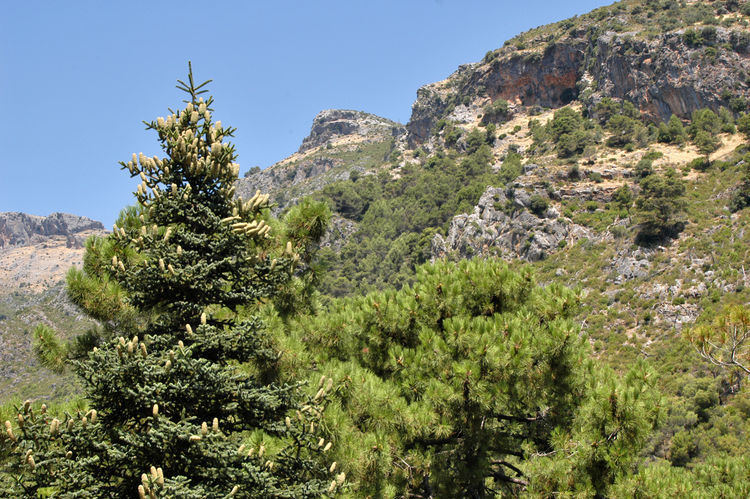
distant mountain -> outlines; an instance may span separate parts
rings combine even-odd
[[[85,217],[62,213],[54,213],[46,217],[38,216],[17,212],[0,212],[0,248],[12,246],[23,246],[43,242],[48,238],[55,236],[63,236],[69,239],[69,247],[81,247],[83,240],[80,236],[86,232],[94,230],[104,230],[102,223]]]
[[[38,397],[67,396],[75,389],[71,376],[61,376],[39,367],[32,353],[32,331],[37,324],[48,324],[65,336],[71,336],[92,326],[93,322],[82,314],[68,299],[64,286],[65,275],[72,266],[82,267],[85,240],[90,236],[107,234],[102,223],[88,218],[69,214],[57,213],[44,217],[15,212],[0,213],[0,348],[0,398],[5,399],[10,396]]]
[[[297,153],[261,171],[246,174],[237,184],[237,196],[249,198],[258,189],[271,195],[279,210],[335,181],[349,179],[353,172],[369,172],[381,165],[393,149],[395,139],[404,136],[406,130],[403,125],[375,115],[359,111],[331,109],[322,111],[314,118],[310,133],[303,141]]]
[[[467,131],[487,118],[491,105],[506,101],[511,114],[532,116],[544,109],[555,109],[573,103],[581,105],[586,113],[594,116],[597,104],[606,98],[630,102],[645,121],[665,122],[673,115],[688,121],[695,110],[707,108],[717,112],[724,106],[735,113],[744,111],[750,96],[750,35],[747,30],[749,9],[737,7],[737,2],[715,2],[710,6],[702,2],[648,2],[628,0],[595,10],[587,14],[529,30],[505,42],[503,47],[488,51],[482,61],[462,65],[447,79],[420,87],[408,124],[404,126],[365,112],[340,110],[323,110],[314,120],[310,135],[304,139],[298,152],[262,171],[249,174],[238,183],[237,195],[249,197],[258,189],[270,193],[281,209],[303,196],[318,191],[332,182],[348,179],[351,172],[368,174],[387,168],[394,158],[403,166],[405,157],[420,148],[430,151],[444,146],[445,124],[456,125]]]

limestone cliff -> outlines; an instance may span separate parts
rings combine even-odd
[[[331,182],[348,179],[352,172],[367,173],[386,161],[393,148],[394,139],[405,134],[403,125],[375,115],[359,111],[345,110],[325,110],[318,114],[313,121],[309,136],[304,139],[297,153],[263,170],[248,175],[237,182],[237,196],[250,197],[258,189],[271,195],[277,206],[278,211],[292,204],[297,200],[322,188]]]
[[[728,106],[727,96],[746,99],[750,96],[750,91],[745,75],[750,73],[750,61],[748,37],[735,29],[712,26],[705,32],[711,42],[691,43],[690,30],[682,29],[646,37],[642,31],[614,32],[600,32],[593,23],[582,21],[575,28],[561,34],[559,29],[551,34],[543,32],[529,42],[512,44],[488,53],[483,61],[462,66],[445,80],[419,88],[407,128],[409,144],[413,147],[428,140],[437,122],[442,118],[461,123],[477,122],[485,106],[499,99],[507,100],[512,106],[557,108],[579,98],[589,109],[604,96],[632,101],[648,119],[666,121],[672,114],[688,119],[694,110],[707,107],[716,111],[722,106]]]
[[[95,230],[104,230],[102,223],[88,218],[64,213],[54,213],[46,217],[38,216],[17,212],[0,213],[0,248],[15,246],[23,246],[42,242],[52,236],[62,236],[66,238],[69,247],[81,247],[84,240],[81,236],[85,232]]]
[[[298,152],[301,153],[322,146],[335,143],[346,138],[356,136],[363,142],[379,142],[400,135],[404,130],[402,125],[372,114],[353,110],[340,110],[333,109],[321,111],[314,119],[310,134],[303,141]]]

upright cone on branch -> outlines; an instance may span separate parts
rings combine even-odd
[[[268,196],[258,192],[250,203],[232,198],[239,167],[231,139],[235,129],[212,121],[213,99],[204,94],[206,83],[196,84],[191,69],[187,80],[177,86],[187,93],[187,106],[146,125],[155,132],[164,152],[161,158],[136,154],[122,167],[138,181],[139,211],[117,223],[116,235],[105,239],[110,251],[102,265],[87,266],[104,273],[93,277],[113,283],[138,319],[128,324],[97,315],[92,305],[83,307],[102,322],[112,323],[114,331],[75,365],[91,410],[68,420],[63,432],[59,420],[43,426],[43,438],[63,446],[62,451],[43,460],[40,452],[37,468],[66,470],[60,473],[35,473],[30,490],[46,488],[61,496],[108,497],[152,496],[167,497],[225,497],[232,484],[241,484],[242,497],[296,497],[302,489],[309,496],[321,496],[331,476],[314,437],[299,433],[288,417],[301,407],[303,395],[296,383],[269,382],[254,374],[279,360],[260,318],[248,316],[258,302],[272,300],[294,277],[290,266],[270,263],[285,250],[273,240],[261,237],[268,234]],[[256,454],[275,464],[271,465],[237,452],[244,437],[268,431]],[[0,483],[0,496],[16,497],[22,495]],[[140,481],[144,466],[155,468],[147,484]],[[7,440],[19,440],[10,423],[6,425]],[[69,433],[75,436],[75,448],[66,448]],[[237,458],[215,461],[215,456],[233,456]],[[170,470],[166,480],[158,465]],[[212,462],[210,472],[201,467]]]

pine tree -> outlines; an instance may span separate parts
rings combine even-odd
[[[684,197],[686,188],[684,182],[676,174],[675,170],[669,169],[664,175],[650,174],[643,179],[640,184],[641,192],[635,201],[636,213],[636,218],[640,226],[637,238],[639,242],[649,243],[664,237],[676,235],[682,228],[684,221],[684,211],[687,203]]]
[[[111,278],[128,298],[115,303],[115,311],[100,318],[106,320],[123,316],[116,303],[128,303],[145,322],[138,335],[105,340],[74,365],[82,380],[91,410],[54,418],[28,403],[19,409],[18,421],[7,423],[2,445],[11,454],[1,493],[36,497],[39,492],[54,493],[63,497],[310,497],[332,492],[344,482],[343,474],[335,475],[335,466],[325,466],[323,454],[332,444],[320,435],[320,418],[330,381],[322,385],[315,397],[304,396],[298,385],[268,382],[265,375],[279,357],[268,340],[261,319],[248,315],[243,311],[254,303],[270,298],[289,281],[300,258],[290,241],[281,252],[275,248],[271,234],[268,196],[258,193],[248,201],[234,198],[234,184],[239,173],[234,146],[227,142],[235,130],[212,119],[213,97],[203,98],[206,82],[196,86],[190,68],[188,83],[179,81],[179,88],[188,94],[185,108],[145,125],[157,133],[165,158],[135,155],[121,166],[141,179],[135,195],[140,208],[124,227],[115,226],[107,244],[98,249],[113,256],[104,268],[88,270]],[[90,295],[82,290],[85,279],[70,279],[79,284],[80,304]],[[101,253],[89,263],[102,262]],[[132,322],[124,330],[138,327]]]
[[[325,418],[337,430],[339,446],[333,451],[343,464],[358,497],[491,497],[529,493],[545,498],[565,491],[584,496],[605,495],[617,476],[630,470],[659,416],[659,398],[647,369],[640,362],[622,377],[594,362],[588,340],[573,321],[580,300],[576,292],[561,286],[536,287],[528,268],[516,273],[501,261],[474,259],[453,263],[440,262],[419,267],[413,286],[333,302],[326,313],[298,321],[306,351],[316,352],[315,365],[341,382]]]
[[[742,383],[750,374],[750,310],[740,305],[727,306],[711,323],[702,323],[687,331],[686,336],[702,358],[714,365],[732,372],[732,391],[738,391],[742,387]]]

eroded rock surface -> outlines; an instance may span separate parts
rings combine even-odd
[[[85,217],[62,213],[54,213],[46,217],[36,216],[18,212],[5,212],[0,214],[0,248],[15,246],[22,246],[44,242],[48,238],[52,236],[64,236],[69,247],[81,247],[84,240],[79,236],[84,232],[94,230],[104,230],[102,223]]]
[[[538,198],[544,199],[547,195],[544,191],[528,191],[521,189],[513,191],[503,188],[489,187],[481,197],[473,213],[458,215],[452,220],[446,239],[437,234],[432,242],[432,257],[437,258],[449,255],[463,257],[484,256],[495,255],[508,258],[519,258],[530,261],[535,261],[543,259],[563,246],[574,243],[579,239],[593,237],[590,230],[572,223],[569,219],[560,216],[556,209],[551,208],[535,213],[531,211],[534,206],[531,199]]]

